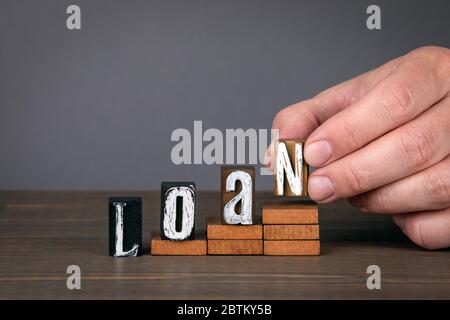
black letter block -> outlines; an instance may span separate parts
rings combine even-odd
[[[142,254],[142,205],[141,198],[137,197],[111,197],[109,200],[109,256],[119,257],[138,256]]]

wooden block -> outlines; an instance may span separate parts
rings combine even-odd
[[[290,224],[318,224],[318,208],[316,204],[312,201],[304,202],[290,202],[285,201],[281,202],[268,202],[263,204],[262,211],[262,221],[263,225],[270,224],[281,224],[285,225]]]
[[[315,224],[316,225],[264,225],[264,239],[267,240],[315,240],[319,239],[319,225]]]
[[[208,254],[211,255],[259,255],[263,254],[263,240],[208,240]]]
[[[236,240],[251,239],[257,239],[261,240],[263,236],[263,229],[261,224],[247,225],[223,225],[218,217],[208,217],[207,224],[207,239],[226,239],[230,240],[232,239]]]
[[[256,214],[255,201],[255,168],[251,166],[221,166],[221,215],[223,224],[239,224],[250,225],[255,223]]]
[[[109,256],[120,257],[138,256],[142,254],[142,205],[141,198],[137,197],[110,197],[108,205],[109,217]]]
[[[317,255],[320,255],[320,240],[264,240],[264,255],[289,256]]]
[[[181,241],[173,240],[165,240],[161,239],[160,231],[155,231],[151,233],[152,238],[150,246],[152,255],[181,255],[190,256],[207,255],[207,241],[205,238],[204,234],[196,233],[196,240],[185,240]]]
[[[303,153],[304,141],[302,140],[279,139],[275,146],[274,168],[275,172],[274,177],[274,194],[278,196],[301,197],[308,197],[307,186],[309,171],[309,165],[304,161]]]
[[[161,211],[160,226],[161,238],[165,240],[190,240],[194,239],[195,233],[195,205],[196,191],[194,182],[161,182]]]

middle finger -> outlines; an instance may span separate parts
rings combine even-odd
[[[369,191],[420,171],[438,162],[447,156],[450,151],[450,123],[449,118],[450,98],[445,98],[412,121],[390,132],[353,153],[313,172],[309,179],[308,191],[312,199],[321,202],[329,202],[341,198],[351,197],[364,192]]]

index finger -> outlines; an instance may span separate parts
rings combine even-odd
[[[279,138],[290,139],[305,139],[317,128],[328,119],[357,101],[376,86],[380,82],[394,72],[401,58],[396,58],[381,66],[373,70],[367,72],[359,76],[343,82],[322,92],[311,99],[300,102],[283,109],[277,113],[273,121],[272,128],[279,130]],[[266,157],[268,161],[267,165],[271,164],[271,157],[270,150],[272,150],[271,145],[267,151]]]
[[[305,160],[313,166],[318,167],[327,165],[359,149],[379,137],[397,127],[413,119],[445,96],[450,90],[450,50],[443,48],[422,48],[413,52],[400,62],[396,71],[377,84],[372,91],[368,93],[361,99],[327,120],[309,136],[305,145]]]

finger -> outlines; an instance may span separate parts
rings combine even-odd
[[[421,247],[431,250],[441,249],[450,247],[450,208],[436,211],[429,211],[413,213],[397,215],[393,216],[394,221],[411,240],[416,244]]]
[[[305,146],[305,159],[311,165],[317,167],[326,165],[349,154],[395,128],[413,119],[448,94],[450,90],[450,50],[443,48],[423,48],[413,52],[400,61],[396,70],[377,85],[361,99],[329,119],[309,136]]]
[[[309,179],[308,190],[312,199],[321,202],[329,202],[339,198],[348,198],[374,189],[418,172],[435,164],[445,158],[450,152],[450,97],[441,101],[412,121],[396,129],[349,155],[313,172]]]
[[[354,197],[349,200],[352,205],[360,208],[363,212],[388,213],[401,213],[430,210],[436,210],[450,207],[450,156],[447,156],[444,160],[418,173],[379,188]]]
[[[272,128],[279,130],[279,138],[288,138],[304,139],[326,120],[351,104],[358,100],[377,85],[381,81],[394,72],[402,58],[402,57],[391,60],[391,61],[377,68],[352,79],[346,81],[324,91],[311,99],[300,102],[283,109],[278,112],[273,121]],[[271,150],[273,149],[271,145],[267,151],[265,157],[265,161],[266,165],[270,166],[272,157]]]
[[[280,129],[280,138],[305,138],[316,128],[323,122],[363,96],[366,93],[372,89],[375,85],[388,76],[395,70],[401,58],[397,58],[387,63],[380,67],[365,73],[359,76],[341,83],[322,92],[311,99],[300,102],[280,110],[275,117],[272,124],[272,129]]]

